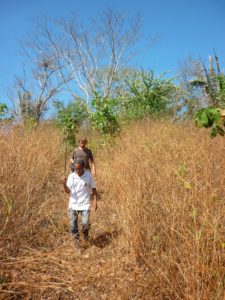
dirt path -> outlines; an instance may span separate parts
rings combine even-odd
[[[91,237],[89,242],[85,243],[81,236],[82,247],[82,251],[79,255],[74,247],[74,240],[68,236],[64,236],[65,240],[61,247],[52,252],[51,257],[51,266],[54,260],[60,261],[61,268],[65,275],[65,290],[59,292],[59,299],[111,299],[148,299],[148,285],[143,278],[143,269],[138,267],[136,263],[130,261],[126,251],[120,247],[121,235],[117,230],[116,221],[116,217],[112,209],[103,197],[98,204],[99,206],[97,211],[91,214],[91,228],[90,233]],[[46,296],[50,296],[48,291]],[[43,297],[46,297],[44,292]]]
[[[112,221],[114,216],[110,216],[107,210],[104,210],[104,199],[99,202],[99,208],[97,212],[92,214],[91,218],[92,222],[91,231],[91,240],[86,244],[82,239],[82,250],[81,254],[78,254],[76,249],[74,249],[73,240],[71,239],[65,242],[61,250],[61,259],[67,267],[71,273],[72,280],[71,291],[68,290],[63,296],[73,297],[70,299],[143,299],[143,286],[138,286],[138,278],[139,274],[135,272],[136,268],[122,252],[118,245],[120,237]]]

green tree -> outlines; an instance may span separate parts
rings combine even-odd
[[[101,97],[96,93],[95,92],[95,96],[92,102],[92,106],[94,111],[92,112],[91,117],[93,127],[101,132],[101,133],[106,134],[114,134],[118,132],[120,128],[118,121],[118,100],[115,98],[105,97]]]
[[[9,124],[13,121],[14,117],[11,115],[10,115],[8,106],[4,103],[0,103],[0,125]]]
[[[86,103],[81,99],[77,98],[73,101],[72,101],[66,105],[59,101],[55,101],[54,104],[55,109],[56,107],[56,121],[59,128],[63,131],[64,141],[69,143],[69,144],[73,146],[76,142],[76,134],[85,119],[86,121],[87,117],[88,119],[90,114],[87,107]]]
[[[145,116],[158,116],[167,114],[171,112],[172,108],[173,95],[174,95],[177,89],[170,79],[163,79],[163,75],[156,78],[153,71],[148,72],[142,71],[134,73],[133,77],[127,80],[128,89],[127,94],[121,100],[121,113],[127,118],[133,119],[137,119],[141,118]]]

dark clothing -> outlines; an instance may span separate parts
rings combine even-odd
[[[75,148],[71,156],[71,157],[74,161],[79,158],[80,159],[82,159],[85,163],[85,169],[87,169],[91,170],[89,160],[92,162],[94,161],[93,155],[91,150],[87,148],[83,149],[77,148]]]

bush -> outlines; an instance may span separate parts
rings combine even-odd
[[[126,96],[122,98],[121,107],[121,111],[124,117],[130,119],[139,119],[145,116],[158,116],[164,114],[164,115],[169,113],[171,109],[171,100],[173,95],[176,90],[175,86],[170,80],[166,80],[161,77],[155,78],[153,71],[147,73],[143,71],[142,72],[136,73],[133,78],[129,79],[127,83],[128,85],[128,92]]]
[[[82,124],[89,116],[89,114],[87,106],[82,99],[78,98],[74,100],[76,101],[70,102],[66,107],[63,103],[59,102],[54,102],[54,105],[57,111],[56,117],[56,121],[58,126],[62,131],[63,132],[64,140],[73,146],[76,142],[76,133],[78,132],[79,128]]]
[[[113,98],[105,97],[100,97],[96,92],[95,97],[92,101],[92,105],[94,109],[94,111],[91,116],[92,123],[93,127],[101,132],[101,133],[106,134],[110,134],[110,135],[114,134],[118,132],[120,128],[118,121],[118,117],[117,110],[118,100]]]

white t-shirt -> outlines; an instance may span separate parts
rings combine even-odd
[[[96,184],[94,180],[90,171],[86,170],[85,170],[82,176],[79,176],[74,172],[69,175],[67,181],[67,185],[68,187],[71,191],[69,200],[69,204],[68,208],[70,208],[74,210],[87,210],[90,208],[91,190],[92,188],[96,188]]]

